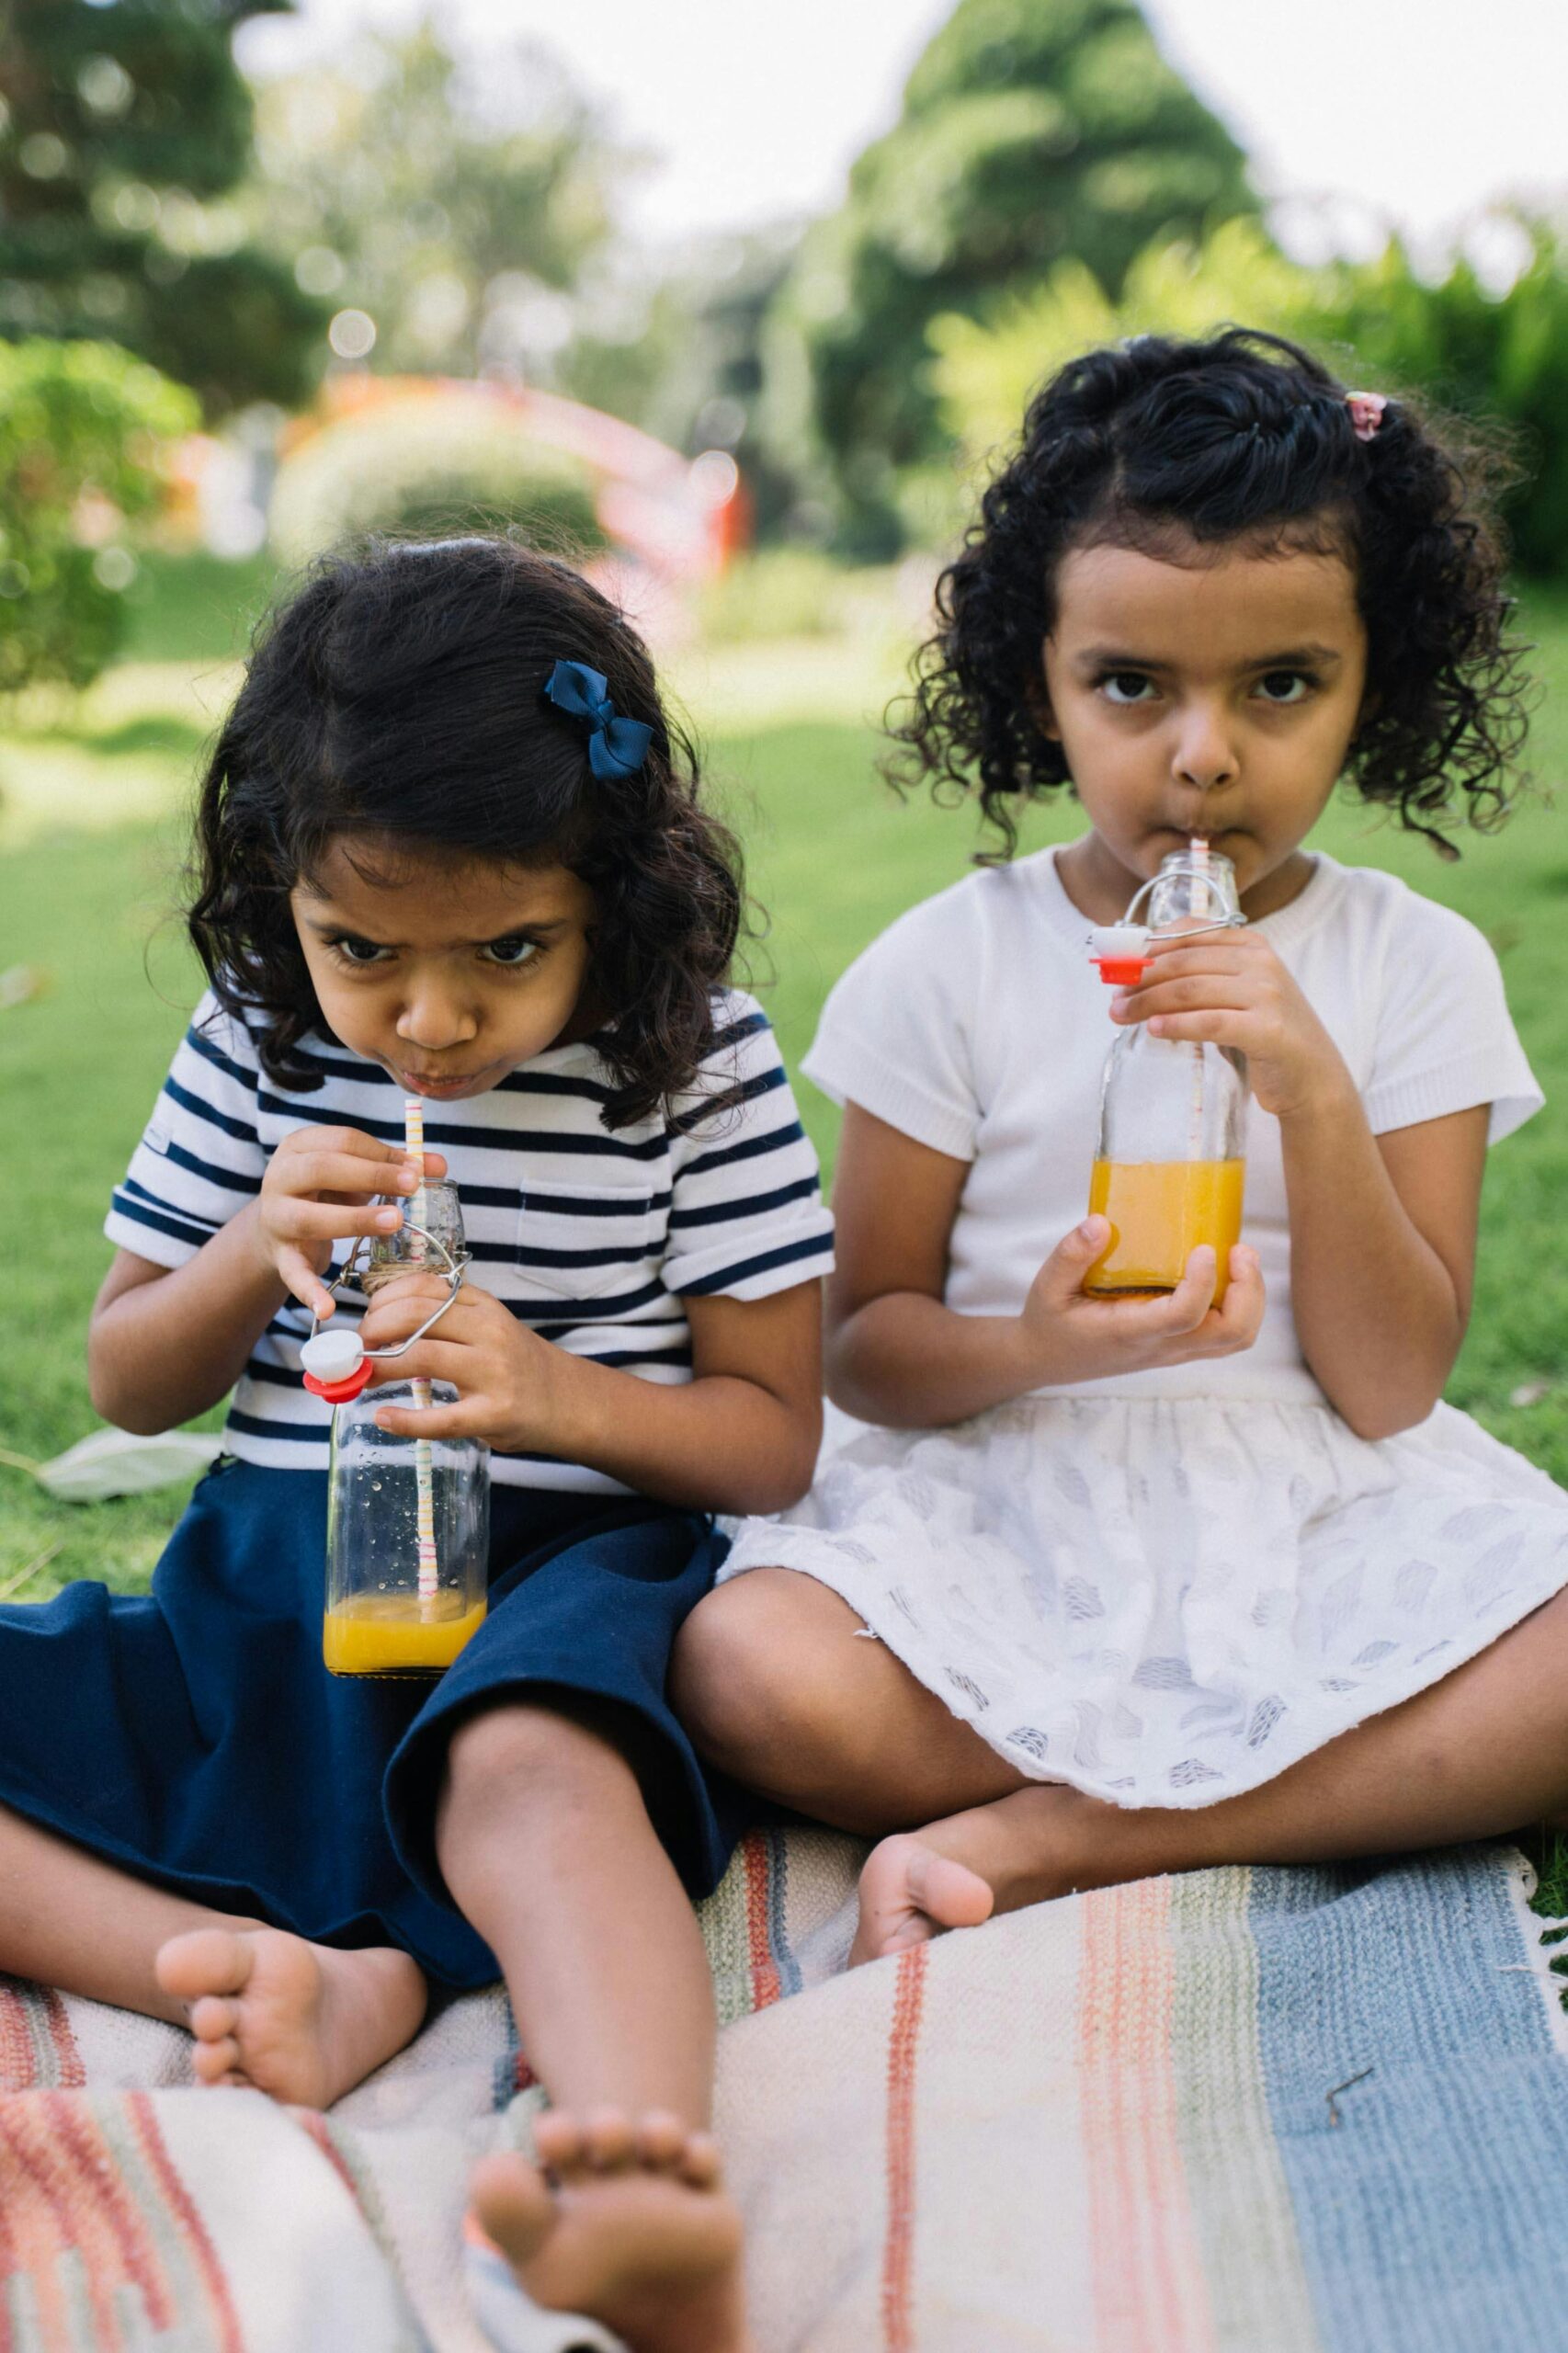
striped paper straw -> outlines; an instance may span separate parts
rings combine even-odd
[[[417,1584],[422,1617],[434,1616],[438,1585],[438,1565],[435,1538],[432,1444],[426,1438],[415,1440],[417,1539]],[[404,1098],[405,1150],[421,1179],[406,1211],[411,1223],[423,1227],[428,1224],[428,1207],[423,1178],[425,1147],[422,1098]],[[429,1409],[434,1402],[430,1381],[416,1379],[410,1383],[415,1409]],[[413,1233],[410,1238],[410,1263],[422,1264],[427,1249],[424,1233]]]

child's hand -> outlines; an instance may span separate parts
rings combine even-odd
[[[1181,1283],[1167,1296],[1112,1301],[1085,1294],[1084,1279],[1109,1244],[1110,1222],[1098,1215],[1089,1217],[1064,1237],[1035,1278],[1019,1319],[1031,1376],[1029,1386],[1092,1380],[1236,1353],[1252,1346],[1260,1327],[1266,1301],[1257,1256],[1248,1245],[1237,1245],[1231,1252],[1229,1285],[1221,1306],[1213,1305],[1217,1279],[1215,1253],[1208,1245],[1193,1250]]]
[[[256,1241],[262,1261],[276,1273],[294,1297],[324,1321],[335,1312],[335,1302],[320,1278],[330,1263],[332,1242],[345,1236],[394,1233],[403,1222],[403,1211],[392,1207],[345,1214],[345,1205],[361,1205],[377,1194],[415,1192],[420,1178],[403,1148],[350,1128],[306,1127],[286,1136],[272,1154],[256,1204]],[[432,1180],[445,1176],[447,1164],[442,1154],[425,1154],[425,1176]]]
[[[1151,965],[1139,985],[1119,992],[1110,1006],[1112,1018],[1122,1025],[1147,1019],[1152,1035],[1176,1040],[1202,1040],[1236,1048],[1247,1056],[1253,1093],[1262,1108],[1283,1119],[1308,1108],[1350,1084],[1347,1070],[1332,1040],[1265,936],[1254,928],[1210,933],[1184,947],[1181,933],[1154,935],[1148,943]]]
[[[555,1451],[551,1442],[551,1404],[558,1381],[562,1352],[528,1328],[492,1295],[466,1279],[445,1314],[423,1340],[384,1368],[385,1379],[443,1381],[458,1390],[458,1402],[424,1410],[389,1406],[376,1410],[377,1425],[395,1435],[417,1438],[473,1437],[502,1450]],[[358,1330],[367,1350],[396,1346],[412,1336],[449,1290],[447,1281],[433,1273],[410,1273],[379,1290]]]

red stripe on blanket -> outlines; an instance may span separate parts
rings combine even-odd
[[[126,2095],[126,2106],[145,2154],[167,2204],[183,2231],[205,2290],[222,2353],[244,2353],[243,2337],[221,2261],[192,2200],[165,2145],[148,2094],[138,2092]]]
[[[134,2284],[151,2325],[163,2332],[179,2316],[154,2241],[120,2177],[118,2157],[85,2102],[73,2094],[49,2093],[0,2099],[0,2199],[9,2224],[3,2268],[25,2276],[38,2311],[40,2344],[74,2343],[76,2331],[64,2257],[77,2257],[73,2272],[91,2308],[92,2344],[101,2353],[124,2353],[118,2297],[127,2280]]]
[[[293,2120],[320,2150],[352,2197],[357,2208],[368,2222],[369,2219],[358,2184],[337,2145],[326,2119],[319,2111],[296,2109],[290,2111]]]
[[[56,2081],[62,2089],[82,2088],[85,2083],[85,2069],[75,2043],[63,1999],[56,1990],[48,1989],[44,1991],[47,2027],[56,2057],[57,2067]]]
[[[1082,1900],[1083,1939],[1079,2002],[1079,2042],[1083,2071],[1082,2119],[1090,2205],[1097,2353],[1210,2353],[1216,2341],[1197,2249],[1176,2129],[1176,2095],[1171,2046],[1174,2004],[1174,1964],[1169,1936],[1169,1881],[1152,1880],[1086,1894]]]
[[[771,1947],[771,1845],[765,1833],[752,1832],[743,1841],[748,1948],[754,2008],[759,2010],[781,1999],[780,1975]]]
[[[912,2292],[915,2211],[915,2104],[917,2051],[923,2014],[928,1945],[922,1943],[904,1951],[898,1963],[887,2064],[887,2223],[882,2268],[881,2306],[884,2353],[913,2353]]]

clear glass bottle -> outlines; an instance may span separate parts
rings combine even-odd
[[[313,1336],[302,1352],[306,1386],[332,1406],[324,1659],[334,1674],[385,1677],[442,1673],[454,1660],[486,1614],[489,1524],[489,1449],[472,1438],[411,1439],[379,1429],[374,1415],[383,1407],[454,1403],[458,1392],[446,1383],[398,1380],[395,1368],[404,1346],[367,1357],[355,1332],[330,1327]],[[401,1275],[415,1271],[441,1272],[455,1290],[467,1257],[456,1186],[434,1181],[397,1205],[405,1211],[403,1228],[358,1246],[337,1279],[358,1284],[368,1297]]]
[[[486,1614],[489,1521],[488,1448],[475,1438],[448,1438],[417,1442],[382,1431],[374,1419],[379,1408],[414,1404],[415,1383],[391,1380],[335,1405],[331,1439],[324,1654],[327,1667],[335,1674],[386,1676],[438,1673],[449,1666]],[[421,1576],[419,1536],[421,1452],[430,1484],[434,1572]],[[435,1404],[455,1402],[457,1392],[445,1382],[427,1384]]]
[[[1230,1249],[1241,1235],[1248,1087],[1244,1055],[1217,1043],[1158,1039],[1141,1022],[1119,1031],[1106,1062],[1088,1209],[1112,1223],[1111,1244],[1085,1278],[1085,1290],[1101,1297],[1160,1295],[1176,1288],[1194,1247],[1208,1243],[1217,1253],[1216,1303],[1222,1299],[1228,1279]],[[1199,843],[1167,856],[1148,892],[1148,930],[1163,932],[1233,925],[1241,920],[1233,867],[1223,856]],[[1139,892],[1123,925],[1097,936],[1109,952],[1096,955],[1107,982],[1123,984],[1143,970],[1137,949],[1143,935],[1127,930],[1145,892]]]

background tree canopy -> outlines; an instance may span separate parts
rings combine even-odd
[[[300,282],[332,303],[361,309],[374,324],[377,371],[473,374],[489,366],[549,381],[574,327],[566,295],[609,233],[608,190],[624,160],[603,134],[593,112],[544,52],[525,43],[486,60],[483,71],[458,63],[429,20],[403,39],[362,38],[344,69],[292,76],[263,89],[258,106],[257,167],[245,204],[258,239],[284,256]]]
[[[290,404],[308,391],[325,315],[285,263],[249,240],[240,212],[226,198],[249,165],[253,99],[230,54],[233,28],[246,17],[286,10],[290,0],[119,0],[110,8],[82,0],[14,0],[0,14],[0,337],[112,338],[197,391],[210,416],[260,397]]]
[[[1241,149],[1160,54],[1134,0],[962,0],[912,72],[899,124],[856,162],[846,206],[810,233],[780,302],[774,342],[778,381],[773,430],[796,447],[815,442],[849,519],[849,542],[880,552],[898,543],[895,474],[944,447],[927,365],[926,324],[937,313],[978,314],[1006,290],[1036,283],[1064,256],[1082,261],[1114,300],[1135,256],[1159,231],[1192,233],[1255,208]],[[784,347],[792,336],[803,347],[793,366]]]

